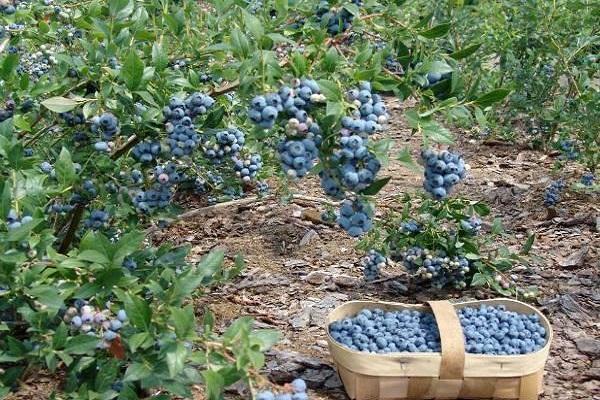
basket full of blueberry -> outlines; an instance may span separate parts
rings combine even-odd
[[[541,312],[525,303],[509,299],[488,300],[453,303],[446,301],[432,301],[425,305],[362,301],[350,301],[330,312],[327,329],[330,351],[349,397],[356,400],[393,399],[459,399],[492,398],[534,400],[542,393],[542,377],[552,338],[552,330],[548,321]]]

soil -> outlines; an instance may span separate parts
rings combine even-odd
[[[487,288],[460,292],[414,289],[398,266],[384,271],[385,276],[398,278],[371,284],[364,284],[360,263],[361,253],[355,249],[357,242],[338,228],[319,221],[318,217],[327,202],[315,177],[308,177],[289,188],[303,197],[285,203],[274,196],[250,204],[231,203],[185,219],[169,228],[154,233],[156,242],[169,241],[192,244],[191,259],[196,260],[214,248],[224,248],[228,255],[242,254],[246,263],[244,272],[231,282],[196,300],[198,315],[207,307],[215,313],[218,327],[222,329],[238,316],[249,315],[255,318],[257,327],[278,329],[284,337],[268,355],[266,373],[274,383],[282,384],[298,376],[306,378],[311,388],[311,399],[346,399],[334,372],[325,340],[324,322],[328,311],[347,300],[364,299],[417,303],[433,299],[459,298],[464,299],[495,297]],[[508,234],[502,241],[515,249],[521,248],[529,232],[536,235],[531,263],[516,269],[513,276],[520,286],[538,286],[540,295],[530,302],[547,315],[556,334],[546,368],[544,400],[600,399],[600,293],[598,281],[600,242],[600,195],[567,189],[556,209],[549,211],[543,206],[542,193],[552,176],[557,156],[544,154],[521,145],[475,139],[457,131],[458,142],[455,148],[463,153],[471,168],[469,177],[459,185],[454,195],[487,202],[492,210],[490,217],[500,217]],[[393,117],[385,136],[393,139],[390,162],[379,176],[391,176],[391,181],[376,197],[378,219],[393,210],[400,211],[402,194],[421,191],[421,176],[395,160],[395,154],[407,146],[416,160],[421,138],[412,135],[401,115],[402,104],[390,100]],[[571,165],[559,172],[562,176],[576,182],[583,171]],[[186,207],[203,207],[202,199],[187,199]],[[231,398],[242,397],[233,387],[226,395]],[[203,398],[200,388],[196,397]]]

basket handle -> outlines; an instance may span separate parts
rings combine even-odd
[[[439,379],[463,379],[464,375],[465,354],[464,339],[461,324],[455,309],[449,301],[444,300],[442,301],[429,301],[428,303],[432,310],[437,323],[440,334],[441,342],[441,350],[442,356],[439,375]]]

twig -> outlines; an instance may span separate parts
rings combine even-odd
[[[398,275],[390,276],[367,282],[369,283],[367,284],[373,284],[386,282],[391,280],[395,280],[407,275],[406,273]]]

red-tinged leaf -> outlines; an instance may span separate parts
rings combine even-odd
[[[125,350],[121,341],[120,336],[118,336],[113,340],[111,341],[108,350],[114,357],[121,360],[125,359]]]

